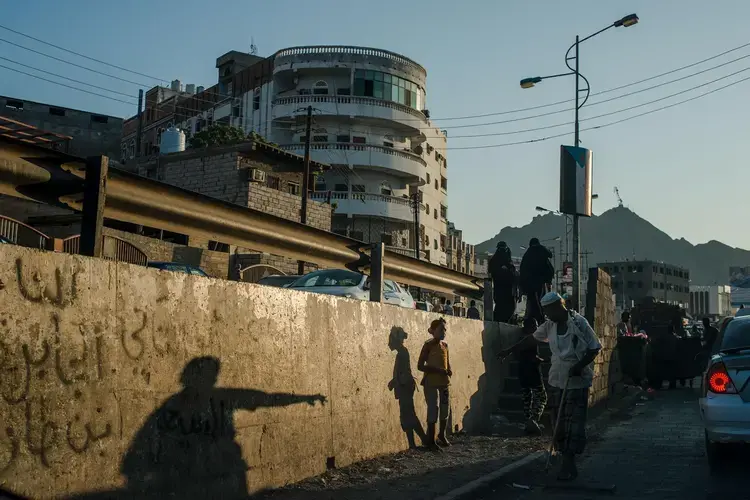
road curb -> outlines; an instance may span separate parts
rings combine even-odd
[[[491,473],[483,476],[445,494],[433,500],[457,500],[475,493],[479,490],[487,487],[505,476],[538,460],[546,458],[548,452],[545,450],[540,450],[526,456]],[[604,417],[609,416],[626,408],[632,407],[635,403],[645,395],[645,392],[631,387],[632,392],[621,397],[613,407],[606,407],[590,421],[588,431],[591,437],[602,433]]]
[[[435,499],[436,500],[457,500],[480,489],[485,487],[506,475],[531,463],[546,457],[547,451],[540,450],[526,456],[491,473],[474,480]]]

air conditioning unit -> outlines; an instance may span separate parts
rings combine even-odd
[[[264,183],[266,182],[266,172],[262,170],[256,168],[252,168],[251,170],[250,168],[250,178],[251,182]]]

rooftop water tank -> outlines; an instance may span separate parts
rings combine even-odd
[[[186,137],[184,132],[177,128],[170,127],[161,134],[160,154],[167,154],[185,151],[186,147]]]
[[[203,86],[198,86],[196,90],[197,93],[200,93],[204,91],[205,89],[205,87]]]

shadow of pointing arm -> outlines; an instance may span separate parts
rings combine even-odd
[[[323,405],[327,401],[326,397],[320,394],[312,395],[299,395],[287,393],[268,393],[263,391],[250,389],[223,389],[221,392],[221,398],[226,401],[231,401],[231,405],[237,409],[254,410],[260,407],[278,407],[287,406],[295,404],[306,403],[312,406],[318,401]]]

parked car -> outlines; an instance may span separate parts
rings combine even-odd
[[[305,291],[361,300],[369,300],[370,292],[369,277],[361,273],[345,270],[320,270],[304,275],[291,284],[287,288]],[[391,280],[386,279],[383,283],[383,302],[390,304],[408,308],[415,308],[414,298],[407,291]]]
[[[415,307],[417,309],[428,312],[432,312],[434,309],[433,305],[429,302],[423,301],[417,301]]]
[[[181,263],[167,262],[149,262],[147,267],[168,271],[187,274],[195,275],[204,277],[208,277],[207,273],[198,267]]]
[[[750,308],[743,308],[745,307],[738,309],[735,314],[735,317],[741,317],[745,316],[750,315]]]
[[[701,396],[699,406],[704,428],[706,453],[711,471],[718,470],[725,446],[729,443],[750,443],[750,315],[737,318],[731,318],[723,323],[717,341],[718,346],[710,359],[704,376]]]
[[[295,281],[301,277],[300,275],[272,275],[261,278],[258,282],[258,284],[266,285],[269,286],[286,288],[290,285]]]

